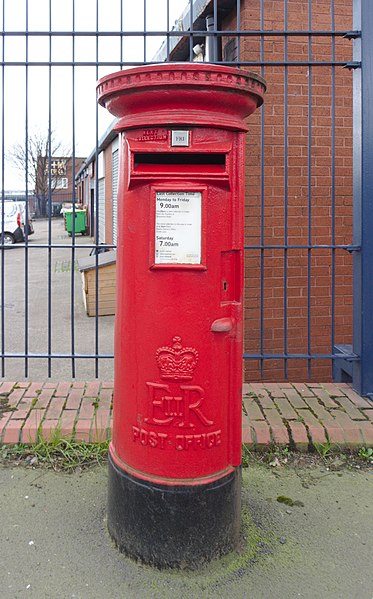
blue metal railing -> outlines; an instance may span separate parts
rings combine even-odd
[[[368,202],[362,206],[361,197],[373,197],[369,157],[361,152],[356,138],[362,130],[364,152],[370,145],[371,105],[365,100],[370,92],[370,75],[367,67],[361,84],[360,62],[367,66],[369,60],[372,26],[368,0],[350,0],[355,14],[355,23],[346,23],[346,29],[334,28],[343,21],[336,18],[338,7],[333,0],[324,0],[330,16],[330,27],[320,26],[317,20],[317,7],[307,0],[305,20],[292,29],[294,22],[293,6],[286,0],[279,0],[277,8],[283,10],[283,24],[274,30],[266,29],[268,4],[261,0],[252,30],[242,29],[244,5],[240,0],[212,0],[208,3],[197,0],[185,0],[186,8],[182,15],[176,13],[174,0],[166,1],[166,28],[150,27],[151,0],[141,2],[143,30],[128,25],[130,3],[125,0],[107,0],[119,8],[118,28],[109,30],[103,26],[103,5],[97,0],[92,0],[93,27],[82,30],[77,25],[76,15],[79,8],[76,0],[67,0],[65,10],[71,13],[71,28],[53,27],[53,0],[49,1],[49,25],[45,30],[34,30],[28,25],[35,5],[25,0],[25,26],[17,30],[6,22],[11,0],[2,0],[1,54],[0,58],[3,97],[1,123],[2,212],[4,216],[6,156],[8,141],[5,132],[9,111],[6,74],[24,72],[25,92],[25,148],[28,144],[33,118],[29,107],[31,90],[30,73],[42,67],[48,71],[48,123],[49,149],[52,144],[53,126],[57,117],[54,105],[54,78],[61,68],[68,67],[71,73],[71,106],[66,105],[66,114],[70,114],[72,171],[73,180],[79,173],[75,165],[76,149],[80,142],[77,133],[79,121],[76,108],[79,75],[94,69],[96,80],[107,67],[114,70],[146,63],[170,60],[193,60],[195,43],[211,43],[216,64],[222,63],[221,45],[230,37],[236,40],[238,60],[223,63],[258,69],[264,78],[268,72],[269,98],[271,93],[271,73],[282,73],[283,112],[278,115],[278,123],[283,126],[281,153],[283,172],[281,218],[282,235],[277,239],[268,239],[266,213],[271,201],[266,194],[270,181],[266,173],[266,164],[272,150],[266,138],[271,122],[266,102],[262,107],[259,131],[260,179],[258,197],[260,220],[254,241],[245,245],[247,261],[258,255],[259,262],[257,282],[260,297],[256,329],[259,337],[242,354],[248,365],[258,361],[258,368],[249,366],[257,378],[268,379],[274,359],[282,362],[282,378],[286,379],[294,373],[293,364],[300,359],[304,365],[298,369],[309,379],[319,372],[314,366],[316,360],[336,365],[335,376],[339,376],[345,359],[347,365],[353,364],[354,382],[363,393],[373,391],[373,374],[368,374],[372,360],[370,335],[373,325],[366,307],[371,287],[360,282],[373,280],[369,255],[373,256],[370,246]],[[53,290],[52,270],[54,250],[65,250],[74,265],[78,251],[73,217],[72,243],[55,244],[52,221],[49,217],[47,242],[29,242],[27,234],[24,249],[24,330],[23,351],[16,351],[5,343],[7,326],[6,310],[7,296],[5,273],[8,258],[4,250],[1,255],[1,357],[2,377],[6,376],[7,359],[23,359],[25,377],[30,376],[30,359],[47,360],[46,376],[53,376],[57,369],[58,360],[69,360],[71,376],[76,377],[76,360],[93,359],[95,377],[99,377],[101,361],[113,358],[113,351],[100,351],[100,341],[98,253],[96,253],[94,339],[91,352],[78,352],[75,297],[77,290],[74,272],[71,268],[69,295],[69,351],[57,351],[53,333],[56,314],[53,309]],[[337,83],[338,73],[346,64],[355,71],[355,185],[354,241],[342,243],[336,228],[337,208],[337,125],[336,106],[344,91]],[[303,91],[306,138],[304,159],[307,182],[301,185],[307,190],[302,219],[305,232],[300,242],[293,243],[293,225],[289,222],[292,197],[289,188],[289,166],[293,148],[289,127],[292,74],[307,69],[307,91]],[[330,82],[329,109],[331,151],[327,165],[330,175],[330,197],[326,198],[330,210],[329,243],[318,243],[314,224],[318,208],[315,198],[315,109],[315,77],[322,71]],[[30,352],[30,253],[35,251],[47,252],[47,301],[46,324],[47,347],[45,352]],[[337,281],[339,257],[345,250],[353,251],[355,272],[354,295],[354,317],[355,329],[353,345],[344,343],[352,331],[348,318],[342,342],[349,347],[342,355],[338,349],[341,328],[336,326],[340,293]],[[295,352],[290,332],[293,317],[289,307],[292,257],[305,254],[306,280],[299,284],[305,294],[304,339]],[[276,251],[283,261],[277,273],[282,282],[281,309],[281,329],[272,345],[266,338],[267,312],[265,306],[268,285],[267,256]],[[321,253],[330,260],[330,291],[328,325],[324,344],[314,344],[314,322],[317,315],[314,288],[317,282],[315,261]],[[98,248],[103,240],[99,224],[99,174],[96,167],[93,178],[95,214],[94,241],[84,246],[87,250]],[[94,132],[95,146],[91,156],[97,168],[101,136],[99,110],[95,104]],[[13,39],[25,44],[25,57],[6,55],[6,45]],[[72,53],[58,61],[53,50],[58,39],[69,41]],[[93,39],[92,56],[78,59],[77,43]],[[123,49],[127,39],[141,41],[136,61]],[[44,56],[35,61],[30,50],[33,44],[45,39],[47,43]],[[153,37],[163,39],[153,61],[148,54]],[[331,51],[323,57],[313,49],[321,41],[328,44]],[[269,52],[269,42],[282,44],[283,58]],[[112,54],[101,59],[100,47],[107,40],[111,42]],[[293,42],[305,43],[305,54],[294,57]],[[24,179],[27,198],[29,194],[29,172],[32,166],[26,162]],[[52,185],[51,152],[48,160],[49,191]],[[73,214],[75,215],[77,197],[74,185],[72,192]],[[342,43],[346,56],[355,45],[355,55],[347,58],[340,51]],[[361,124],[360,100],[363,96],[364,128]],[[246,52],[246,41],[255,44],[256,50]],[[52,207],[53,192],[48,193],[49,215]],[[359,38],[363,22],[365,33],[363,41]],[[360,57],[360,47],[363,42],[365,51]],[[110,243],[104,243],[107,249],[115,247]],[[211,18],[206,30],[206,16]],[[179,26],[172,25],[177,18]],[[236,28],[231,28],[235,18]]]

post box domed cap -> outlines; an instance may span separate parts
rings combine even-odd
[[[162,63],[131,68],[110,74],[100,79],[97,84],[98,102],[120,120],[115,129],[123,129],[143,126],[177,124],[212,126],[232,129],[247,130],[245,119],[262,104],[266,86],[264,79],[260,76],[237,68],[206,63]]]

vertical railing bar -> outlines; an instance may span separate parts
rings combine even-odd
[[[144,32],[143,39],[143,45],[144,43],[143,51],[144,63],[146,63],[147,59],[147,55],[146,51],[147,47],[147,38],[146,33],[147,21],[146,16],[147,4],[147,0],[143,0],[143,28],[144,26],[143,34]]]
[[[311,245],[312,241],[312,182],[311,178],[312,166],[311,162],[312,156],[312,67],[309,65],[308,99],[308,244]],[[311,353],[311,271],[311,253],[312,251],[310,247],[307,251],[308,252],[307,269],[308,276],[307,277],[307,350],[309,356]],[[308,0],[308,28],[311,32],[312,24],[312,11],[311,0]],[[308,60],[312,61],[312,42],[311,33],[308,36]],[[308,359],[308,378],[310,381],[312,374],[311,359]]]
[[[189,46],[189,61],[192,62],[193,60],[193,31],[194,27],[193,6],[193,0],[189,0],[190,12],[190,25]]]
[[[362,38],[353,40],[352,59],[361,63],[361,68],[353,70],[352,85],[352,100],[353,104],[352,125],[353,146],[352,151],[353,199],[352,243],[361,247],[361,251],[353,253],[352,270],[353,277],[352,286],[352,317],[353,321],[352,336],[352,351],[360,356],[360,360],[352,367],[352,382],[357,392],[372,391],[372,384],[365,388],[365,377],[369,383],[373,382],[372,376],[366,372],[366,365],[364,342],[365,342],[364,327],[365,321],[368,325],[372,322],[367,314],[363,315],[364,301],[363,286],[363,280],[365,260],[363,258],[366,246],[367,252],[372,247],[363,236],[365,232],[363,222],[365,216],[370,216],[370,211],[366,212],[363,208],[363,195],[366,189],[371,196],[371,179],[366,177],[363,147],[363,142],[367,141],[366,132],[371,138],[372,126],[372,112],[368,110],[371,102],[372,78],[368,70],[367,81],[363,75],[366,63],[364,59],[367,55],[370,64],[371,46],[368,42],[372,39],[372,22],[366,22],[365,5],[364,0],[353,0],[352,4],[353,12],[353,29],[361,31]],[[369,285],[369,281],[372,269],[367,269],[368,278],[364,283]],[[369,369],[371,373],[371,353],[368,353]],[[370,93],[367,97],[365,89]],[[370,161],[370,151],[367,157]],[[367,106],[364,99],[368,99]],[[365,115],[368,119],[365,124]],[[370,227],[371,217],[368,222]]]
[[[284,123],[284,245],[287,246],[288,242],[288,68],[287,64],[288,58],[288,37],[285,33],[284,38]],[[288,354],[288,314],[287,307],[288,259],[288,251],[286,246],[284,249],[284,293],[283,297],[284,307],[284,354]],[[287,32],[288,24],[288,0],[284,0],[284,28]],[[288,377],[288,361],[286,357],[284,360],[284,375],[286,381]]]
[[[25,289],[25,324],[24,328],[25,340],[25,377],[28,377],[28,318],[29,314],[28,307],[28,297],[29,299],[28,288],[29,279],[28,274],[28,261],[29,257],[28,250],[28,199],[29,155],[28,151],[29,145],[29,115],[28,111],[29,81],[28,61],[29,59],[29,42],[28,31],[29,11],[28,0],[26,0],[26,22],[25,57],[26,61],[25,74],[25,127],[25,190],[26,194],[25,211],[25,222],[24,226],[25,236],[25,245],[24,249],[25,253],[25,271],[24,275]]]
[[[213,31],[213,62],[216,63],[221,59],[219,55],[218,48],[218,17],[218,13],[217,0],[214,0],[213,9],[214,33]]]
[[[98,288],[99,275],[98,266],[99,230],[99,194],[98,171],[98,149],[99,135],[98,112],[98,104],[96,101],[95,116],[95,129],[96,137],[95,160],[95,238],[96,242],[95,263],[95,291],[96,295],[95,300],[95,353],[98,357],[99,339],[99,328],[98,311],[99,307]],[[99,77],[98,63],[99,59],[99,9],[98,0],[96,0],[96,81]],[[97,356],[95,359],[95,378],[99,377],[98,358]]]
[[[353,244],[361,247],[360,251],[353,254],[353,350],[361,359],[353,364],[353,387],[360,394],[373,398],[373,313],[372,306],[373,284],[373,238],[372,234],[373,212],[373,185],[371,149],[373,134],[373,106],[372,101],[373,79],[372,74],[373,36],[373,14],[370,0],[353,0],[353,28],[361,32],[361,37],[353,41],[353,60],[361,63],[361,68],[353,70],[353,233]]]
[[[50,63],[48,69],[49,78],[48,103],[48,141],[45,148],[48,149],[48,247],[48,267],[47,265],[48,278],[48,355],[52,353],[52,279],[51,275],[52,265],[52,251],[51,246],[52,240],[51,217],[51,156],[52,150],[51,146],[52,140],[52,2],[49,0],[49,61]],[[48,358],[48,376],[50,379],[52,372],[52,362],[51,358]]]
[[[331,109],[332,126],[331,153],[331,216],[332,220],[331,227],[331,235],[332,245],[335,246],[335,65],[331,66],[332,82]],[[332,280],[331,291],[331,353],[334,353],[335,335],[335,284],[336,262],[336,255],[335,248],[332,247],[332,253],[331,276]],[[335,32],[335,7],[334,0],[331,0],[331,24],[332,32]],[[335,62],[335,37],[332,35],[332,62]]]
[[[170,0],[167,0],[166,10],[167,16],[167,28],[166,47],[166,54],[167,52],[166,62],[169,62],[170,58],[170,5],[169,7]]]
[[[75,312],[74,308],[75,286],[75,259],[76,237],[75,224],[76,204],[75,181],[75,34],[72,37],[72,60],[73,64],[72,69],[72,173],[71,177],[72,181],[73,218],[72,227],[72,238],[71,261],[71,342],[71,353],[74,357],[75,351]],[[72,0],[72,26],[73,34],[75,31],[75,0]],[[75,359],[73,356],[71,364],[72,370],[72,378],[75,378],[76,374],[76,368]]]
[[[265,180],[264,161],[265,157],[264,138],[265,125],[264,112],[264,103],[261,108],[261,213],[260,236],[261,243],[260,258],[260,353],[264,355],[264,248],[265,230],[264,226],[265,194]],[[260,21],[261,31],[264,31],[264,0],[261,0],[260,7]],[[261,62],[264,62],[264,36],[262,35],[260,39],[260,57]],[[264,377],[264,361],[262,357],[260,360],[260,374],[262,380]],[[261,66],[261,74],[264,78],[264,66]]]
[[[236,0],[236,9],[237,27],[237,31],[241,33],[241,0]],[[237,35],[237,57],[238,67],[241,59],[241,35]]]
[[[2,172],[1,176],[2,192],[2,203],[1,207],[2,223],[4,223],[5,215],[5,131],[5,36],[2,36],[2,58],[3,62],[2,67],[2,111],[1,115],[2,131],[2,137],[1,141],[2,151],[1,164]],[[4,226],[2,226],[1,239],[2,246],[1,259],[1,346],[2,352],[1,367],[2,377],[5,377],[5,304],[5,260],[4,237]],[[6,0],[3,0],[2,13],[2,22],[3,30],[5,30],[5,8]]]
[[[120,26],[121,30],[120,43],[120,61],[121,63],[120,70],[123,70],[123,16],[124,18],[123,11],[123,0],[119,0],[120,4]]]

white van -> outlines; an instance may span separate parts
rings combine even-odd
[[[6,200],[4,202],[4,221],[3,218],[2,204],[0,200],[0,222],[1,226],[0,237],[0,244],[8,245],[24,241],[25,235],[25,206],[23,202],[19,202]],[[28,226],[28,235],[33,234],[33,227],[30,219],[29,221]]]
[[[18,201],[18,206],[20,210],[21,218],[21,227],[23,231],[24,236],[26,236],[26,202],[24,201]],[[31,217],[29,211],[28,218],[28,224],[27,235],[29,236],[33,234],[34,230]]]

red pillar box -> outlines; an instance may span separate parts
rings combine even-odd
[[[118,196],[117,308],[115,331],[115,380],[113,438],[110,446],[108,522],[109,532],[121,550],[148,563],[160,566],[196,566],[233,548],[238,541],[240,524],[241,411],[243,314],[244,148],[246,127],[245,118],[262,105],[265,82],[259,77],[231,67],[191,63],[176,63],[140,67],[111,74],[98,82],[98,101],[119,119],[116,128],[120,133],[120,170]]]

